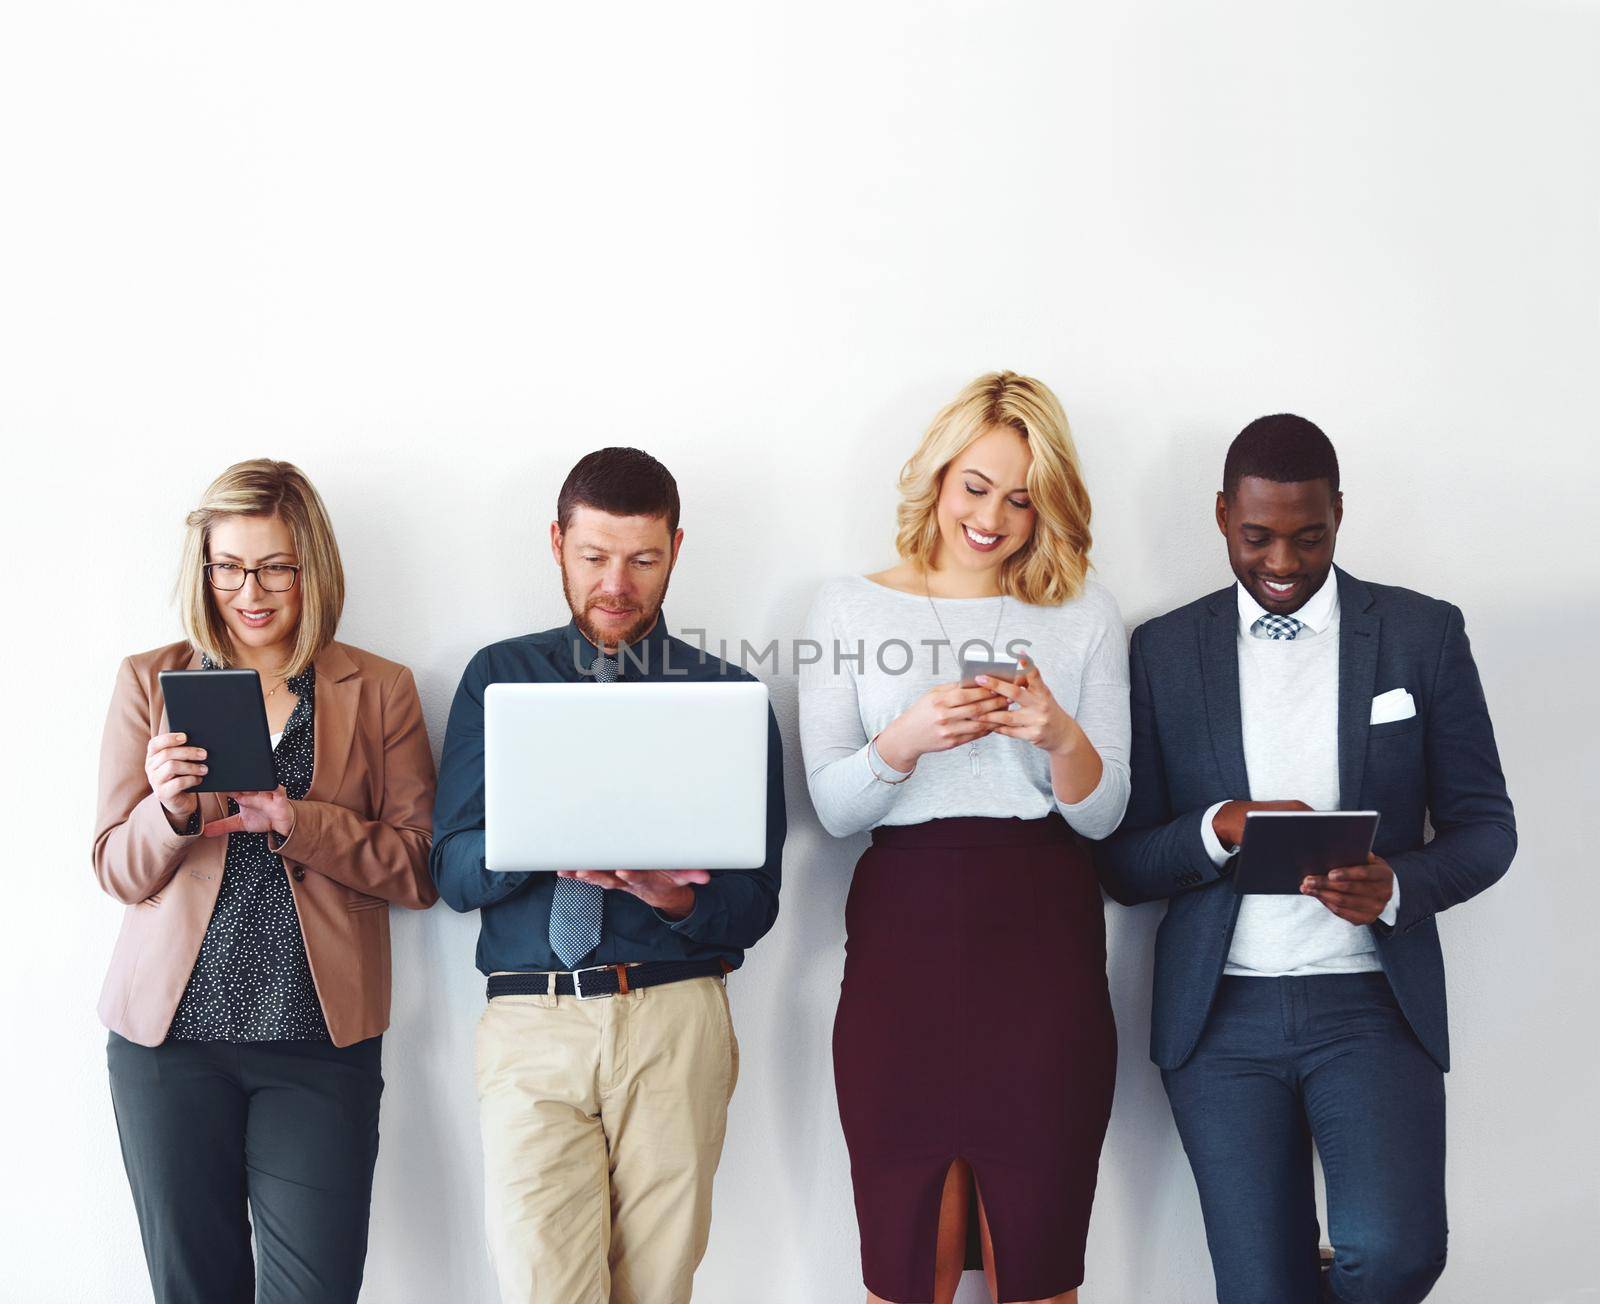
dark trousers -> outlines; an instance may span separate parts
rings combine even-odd
[[[1319,1228],[1313,1188],[1312,1143],[1323,1162],[1334,1264],[1328,1286],[1341,1304],[1412,1304],[1425,1298],[1446,1264],[1444,1075],[1412,1034],[1381,972],[1296,978],[1223,977],[1200,1045],[1185,1065],[1162,1076],[1198,1187],[1220,1304],[1315,1304],[1319,1299]]]
[[[380,1036],[341,1049],[314,1040],[243,1043],[170,1041],[151,1049],[112,1034],[107,1045],[110,1082],[119,1134],[157,1304],[355,1304],[363,1276],[382,1087]]]

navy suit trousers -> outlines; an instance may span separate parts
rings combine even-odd
[[[1425,1298],[1446,1264],[1444,1075],[1408,1025],[1382,972],[1288,978],[1223,977],[1197,1051],[1180,1068],[1162,1072],[1176,1122],[1197,1182],[1220,1304],[1318,1304],[1320,1230],[1313,1189],[1312,1144],[1324,1166],[1330,1240],[1336,1253],[1328,1287],[1338,1304],[1412,1304]]]

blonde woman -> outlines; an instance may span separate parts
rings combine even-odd
[[[800,679],[801,736],[810,792],[823,824],[836,837],[871,829],[872,843],[857,865],[846,910],[847,960],[834,1033],[835,1081],[851,1165],[869,1301],[949,1302],[957,1288],[973,1219],[991,1293],[997,1301],[1076,1301],[1099,1154],[1113,1098],[1116,1039],[1106,980],[1102,896],[1081,838],[1103,838],[1117,827],[1130,794],[1126,633],[1113,597],[1089,577],[1090,505],[1066,419],[1055,396],[1039,381],[1003,371],[975,379],[938,415],[901,475],[897,565],[824,585],[808,623],[823,656]],[[1020,677],[959,682],[961,656],[1024,661]]]
[[[413,678],[407,668],[334,640],[345,588],[338,550],[322,500],[301,472],[287,463],[256,459],[226,469],[188,517],[180,584],[186,639],[122,661],[103,739],[93,864],[100,886],[127,907],[98,1010],[109,1030],[108,1069],[122,1148],[157,1303],[284,1300],[355,1303],[362,1280],[382,1085],[379,1044],[389,1016],[389,903],[425,909],[436,897],[427,869],[435,770]],[[207,754],[167,728],[158,675],[163,669],[251,668],[259,672],[279,785],[274,791],[197,795]]]

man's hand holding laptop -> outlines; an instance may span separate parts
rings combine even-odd
[[[558,870],[558,876],[580,879],[608,890],[622,890],[630,893],[666,916],[676,919],[684,918],[693,911],[695,900],[690,884],[704,884],[711,880],[706,870]]]

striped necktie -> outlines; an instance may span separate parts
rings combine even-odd
[[[601,937],[605,890],[594,884],[568,878],[558,878],[555,883],[548,927],[549,942],[557,958],[569,969],[574,968],[598,946]],[[619,661],[600,652],[592,664],[593,677],[597,683],[612,683],[618,679]]]

